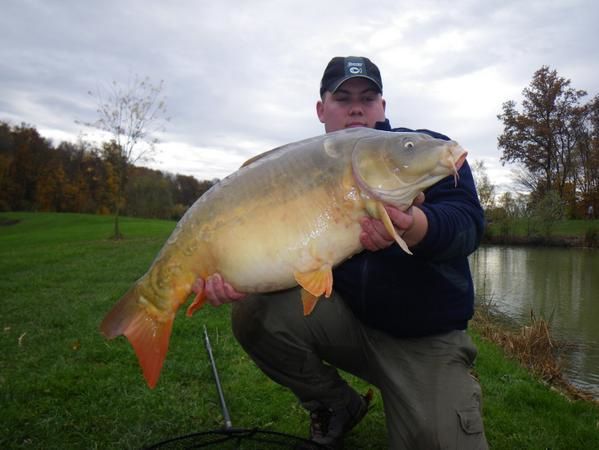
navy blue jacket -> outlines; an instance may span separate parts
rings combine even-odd
[[[484,215],[477,196],[475,185],[469,166],[466,161],[459,170],[459,180],[456,188],[453,176],[443,179],[425,191],[425,202],[420,207],[428,219],[428,231],[423,240],[412,249],[413,255],[405,254],[396,243],[385,249],[374,252],[366,250],[344,262],[334,270],[334,287],[359,320],[368,326],[381,330],[398,337],[415,337],[431,335],[449,331],[466,329],[468,321],[472,316],[474,304],[473,284],[467,257],[478,247],[484,228]],[[376,128],[391,131],[415,131],[404,128],[391,129],[388,121],[378,123]],[[443,139],[450,139],[444,135],[426,130],[415,130]]]

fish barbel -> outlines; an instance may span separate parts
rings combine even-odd
[[[454,141],[436,139],[426,134],[389,132],[358,127],[331,133],[279,147],[252,159],[237,171],[214,186],[196,201],[181,219],[147,271],[118,302],[102,321],[101,330],[108,339],[124,334],[133,346],[148,385],[152,388],[156,385],[166,354],[175,314],[192,292],[192,285],[198,277],[204,279],[217,272],[239,292],[253,293],[274,291],[300,285],[305,315],[310,314],[320,296],[330,297],[333,285],[332,267],[364,249],[359,242],[360,218],[368,215],[382,220],[388,232],[407,253],[411,252],[395,229],[383,205],[392,205],[403,210],[409,207],[418,193],[445,177],[453,175],[457,181],[457,171],[466,157],[466,151]],[[188,316],[203,305],[206,293],[200,292],[186,311]]]

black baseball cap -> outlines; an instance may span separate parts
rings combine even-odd
[[[344,82],[351,78],[360,77],[368,79],[373,82],[381,94],[382,92],[382,81],[379,69],[372,61],[365,57],[347,56],[349,57],[335,57],[330,61],[325,69],[321,82],[320,91],[321,96],[327,91],[334,93],[340,86]]]

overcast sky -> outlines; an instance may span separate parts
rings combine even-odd
[[[388,116],[393,126],[432,129],[447,134],[468,148],[470,160],[482,160],[498,184],[509,183],[510,169],[500,164],[497,137],[503,129],[497,117],[505,100],[521,101],[521,91],[529,84],[535,71],[546,64],[589,94],[586,101],[599,92],[599,3],[595,0],[459,0],[297,1],[251,0],[243,1],[61,0],[0,0],[0,119],[16,125],[24,122],[37,128],[44,137],[75,142],[80,134],[90,132],[76,122],[97,120],[96,101],[87,91],[96,91],[112,81],[125,84],[135,76],[148,77],[157,85],[162,79],[170,121],[161,137],[160,153],[151,167],[204,179],[223,178],[251,156],[279,145],[324,133],[314,111],[323,69],[332,56],[369,56],[381,68]]]

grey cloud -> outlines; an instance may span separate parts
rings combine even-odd
[[[574,87],[599,94],[599,53],[595,44],[599,39],[595,23],[599,6],[592,0],[519,1],[431,0],[406,1],[382,0],[373,7],[357,0],[324,2],[299,1],[165,2],[146,0],[91,2],[68,0],[58,2],[11,0],[4,2],[0,26],[0,120],[24,121],[42,129],[54,129],[75,135],[80,131],[74,120],[94,120],[95,104],[86,93],[114,80],[124,82],[133,75],[149,76],[155,83],[163,79],[170,120],[163,142],[182,147],[175,160],[161,154],[165,167],[203,177],[234,170],[238,161],[258,151],[323,132],[314,110],[320,76],[328,60],[335,55],[366,54],[382,68],[389,116],[394,125],[434,128],[472,143],[483,155],[500,160],[496,146],[497,112],[464,119],[450,103],[456,96],[438,89],[444,82],[493,71],[497,85],[487,86],[517,100],[520,91],[528,84],[535,70],[545,63],[557,69],[561,75],[571,79]],[[475,104],[467,87],[463,90],[463,101]],[[205,157],[221,158],[224,153],[232,157],[208,163]]]

